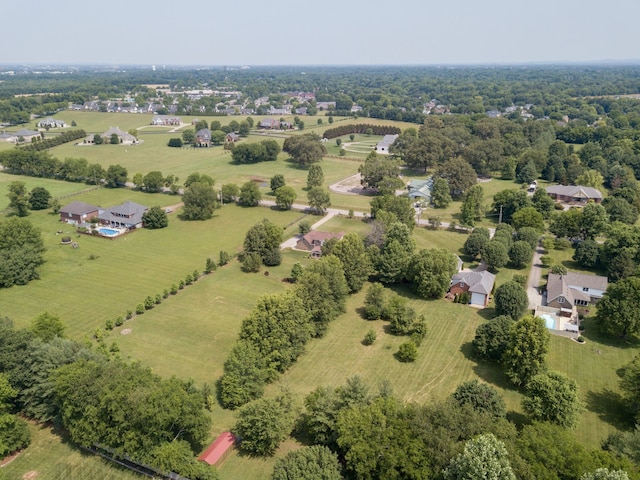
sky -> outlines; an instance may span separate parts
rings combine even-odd
[[[499,64],[640,61],[640,0],[485,0],[390,0],[322,0],[313,2],[302,0],[237,0],[233,2],[183,2],[163,0],[62,0],[39,2],[26,12],[24,2],[0,0],[1,36],[0,64],[213,65],[398,65]]]

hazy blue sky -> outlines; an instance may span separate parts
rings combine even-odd
[[[38,2],[26,9],[24,2],[0,0],[2,23],[0,63],[58,63],[247,65],[332,64],[409,64],[571,62],[640,59],[640,0],[485,0],[451,0],[433,1],[415,0],[369,1],[331,0],[308,1],[276,0],[198,1],[136,0],[61,0]]]

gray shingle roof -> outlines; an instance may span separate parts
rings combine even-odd
[[[473,293],[490,294],[493,288],[495,280],[495,275],[485,270],[486,271],[479,271],[461,272],[452,276],[452,284],[456,284],[463,281],[465,283],[469,285],[469,291]]]
[[[86,203],[78,201],[75,201],[59,209],[59,213],[69,213],[75,215],[82,215],[99,210],[99,207]]]
[[[585,198],[599,199],[603,198],[602,193],[598,190],[594,188],[578,185],[554,185],[546,187],[547,193],[558,195],[574,197]]]

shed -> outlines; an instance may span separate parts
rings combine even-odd
[[[213,442],[197,459],[211,465],[216,466],[220,466],[222,463],[233,450],[237,438],[230,432],[223,432]]]

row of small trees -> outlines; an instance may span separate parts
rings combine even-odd
[[[34,151],[40,151],[44,150],[86,137],[86,132],[81,129],[76,130],[71,130],[63,131],[58,135],[43,139],[42,141],[25,145],[21,148],[25,150]]]
[[[401,128],[391,125],[382,125],[360,124],[351,124],[347,125],[342,125],[325,130],[322,137],[330,140],[335,138],[350,134],[365,134],[374,135],[401,134]]]

